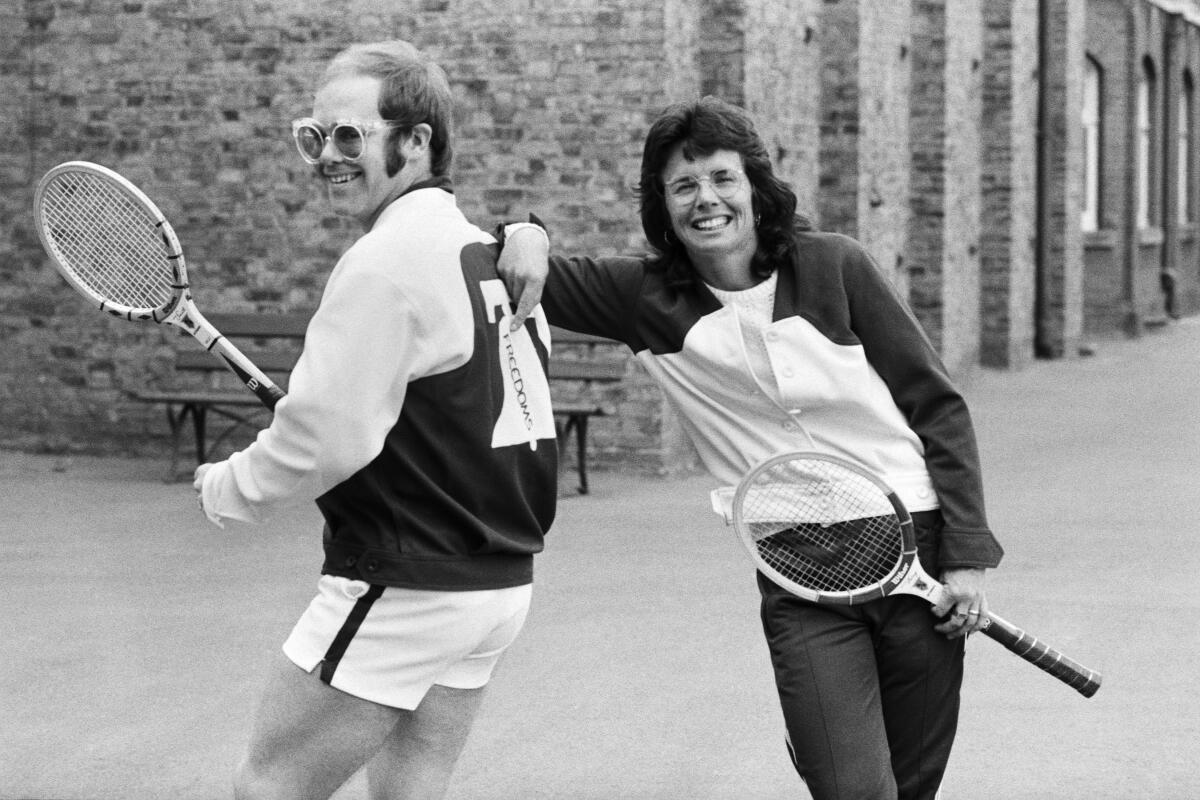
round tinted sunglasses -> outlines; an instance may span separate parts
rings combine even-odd
[[[313,118],[305,118],[292,121],[292,131],[297,149],[304,160],[310,164],[318,164],[327,141],[332,141],[334,147],[344,160],[355,163],[363,156],[367,136],[371,133],[386,128],[397,127],[399,123],[384,121],[377,121],[366,123],[351,120],[334,122],[328,129]]]

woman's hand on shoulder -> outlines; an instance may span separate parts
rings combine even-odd
[[[510,324],[510,330],[515,331],[519,329],[540,301],[549,271],[548,259],[549,243],[545,231],[529,223],[508,226],[504,243],[497,262],[497,271],[516,307]]]

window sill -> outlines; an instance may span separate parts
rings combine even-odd
[[[1139,228],[1137,235],[1138,244],[1142,246],[1158,246],[1163,244],[1165,239],[1163,229],[1160,227]]]
[[[1117,238],[1117,232],[1112,229],[1099,229],[1101,230],[1089,231],[1083,231],[1083,245],[1085,249],[1092,249],[1096,250],[1105,249],[1112,249],[1116,246]]]

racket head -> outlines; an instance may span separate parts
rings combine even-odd
[[[917,558],[912,518],[895,493],[875,475],[844,459],[822,453],[801,451],[777,455],[756,466],[739,482],[732,504],[732,525],[757,568],[773,582],[801,597],[816,602],[840,605],[856,604],[888,595],[898,586]]]
[[[158,207],[135,185],[111,169],[90,162],[74,161],[61,164],[48,171],[36,186],[34,205],[37,231],[46,252],[69,284],[103,311],[127,319],[147,319],[160,322],[167,318],[185,296],[188,284],[186,268],[178,238]]]

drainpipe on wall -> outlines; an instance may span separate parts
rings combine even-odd
[[[1164,91],[1161,139],[1163,146],[1161,198],[1163,241],[1160,260],[1160,284],[1164,309],[1169,317],[1176,317],[1176,295],[1179,237],[1179,204],[1186,200],[1176,195],[1180,154],[1178,146],[1179,106],[1175,99],[1182,95],[1182,71],[1176,63],[1177,40],[1181,35],[1183,20],[1181,13],[1167,13],[1163,49],[1163,84]]]
[[[1122,272],[1123,301],[1125,306],[1124,329],[1129,336],[1137,336],[1142,333],[1141,316],[1138,305],[1136,277],[1139,251],[1136,202],[1138,187],[1138,168],[1125,169],[1124,195],[1126,199],[1123,217],[1124,262]],[[1136,165],[1138,156],[1137,105],[1140,77],[1138,9],[1136,3],[1128,3],[1126,41],[1127,46],[1126,101],[1123,136],[1129,158]]]
[[[1035,270],[1033,318],[1034,324],[1034,356],[1038,358],[1053,357],[1053,351],[1046,339],[1045,308],[1046,283],[1049,266],[1048,248],[1046,238],[1048,228],[1046,195],[1049,176],[1049,150],[1046,131],[1048,115],[1048,83],[1046,66],[1049,62],[1048,7],[1049,0],[1038,0],[1038,97],[1036,137],[1035,226]]]

